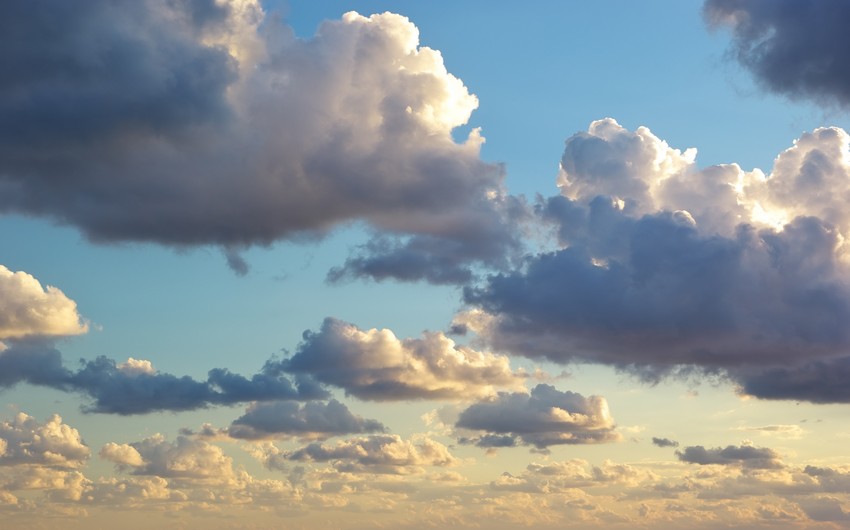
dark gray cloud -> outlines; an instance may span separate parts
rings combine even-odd
[[[365,400],[384,401],[421,399],[473,399],[494,395],[497,388],[522,388],[525,377],[523,373],[512,371],[507,357],[479,351],[456,344],[442,333],[424,333],[422,338],[399,339],[388,329],[362,330],[351,324],[327,317],[318,332],[307,331],[295,354],[280,363],[286,371],[311,377],[322,383],[342,388],[348,394]]]
[[[176,411],[197,409],[217,405],[227,405],[244,402],[294,399],[299,400],[323,399],[329,394],[308,377],[300,377],[293,382],[282,374],[278,361],[271,360],[256,374],[249,378],[221,369],[211,370],[206,381],[199,381],[187,376],[179,377],[171,374],[152,371],[140,371],[102,356],[90,361],[81,361],[81,367],[75,372],[64,367],[60,352],[48,345],[29,342],[13,344],[0,354],[0,388],[12,386],[19,383],[27,383],[85,395],[93,401],[82,408],[88,412],[128,415],[162,411]]]
[[[525,206],[505,195],[503,167],[480,160],[481,137],[475,129],[463,143],[454,142],[451,132],[467,122],[478,101],[459,80],[447,72],[438,52],[418,45],[418,29],[406,18],[388,13],[367,18],[352,13],[324,24],[313,39],[297,39],[292,29],[265,15],[259,3],[204,0],[141,0],[118,10],[107,0],[97,0],[71,6],[61,0],[13,1],[0,5],[0,124],[0,211],[41,216],[77,227],[95,242],[143,241],[175,246],[220,244],[230,267],[242,275],[249,269],[237,250],[280,240],[317,237],[340,225],[358,221],[398,242],[389,246],[371,242],[332,276],[362,276],[461,283],[469,278],[471,265],[495,267],[518,250],[517,217]]]
[[[755,469],[782,469],[784,465],[775,451],[769,448],[761,448],[748,445],[720,447],[707,449],[700,445],[686,447],[682,450],[675,453],[682,462],[703,465],[715,464]]]
[[[753,368],[740,373],[735,372],[734,377],[743,393],[768,399],[782,399],[806,401],[817,403],[850,403],[850,389],[847,382],[850,381],[850,357],[838,358],[764,369]]]
[[[664,438],[652,437],[652,441],[653,445],[664,448],[669,447],[677,447],[680,445],[677,441]]]
[[[705,236],[670,212],[632,219],[606,201],[594,201],[587,210],[588,219],[598,219],[604,230],[616,226],[615,242],[598,233],[593,221],[588,221],[587,235],[595,240],[531,258],[524,270],[490,277],[483,287],[465,290],[465,301],[498,316],[487,332],[496,347],[520,354],[545,357],[558,362],[575,360],[598,361],[619,366],[647,366],[662,371],[684,363],[710,368],[734,367],[744,363],[790,363],[802,357],[841,354],[850,344],[850,291],[845,281],[833,272],[840,268],[833,251],[839,242],[839,234],[816,218],[796,218],[780,232],[741,225],[734,237]],[[609,252],[601,253],[600,244],[616,243]],[[558,197],[553,203],[569,201]]]
[[[233,421],[227,431],[230,437],[254,440],[274,438],[293,437],[313,439],[322,439],[345,434],[361,434],[387,431],[386,427],[377,420],[367,419],[352,414],[345,405],[333,399],[326,403],[320,402],[309,402],[302,404],[292,401],[278,401],[253,404],[247,409],[246,413]]]
[[[704,5],[704,13],[711,26],[730,26],[734,36],[732,52],[738,61],[749,70],[763,86],[774,92],[794,97],[805,97],[823,101],[837,102],[844,106],[850,105],[850,39],[846,30],[850,21],[850,4],[840,1],[796,0],[707,0]]]
[[[850,165],[845,154],[850,147],[850,135],[838,128],[822,128],[803,135],[776,158],[772,172],[744,171],[735,164],[698,168],[694,150],[675,150],[642,126],[632,132],[605,118],[567,140],[558,179],[561,195],[538,201],[538,215],[553,223],[561,248],[528,257],[522,267],[495,275],[463,290],[468,309],[456,317],[452,330],[474,332],[478,343],[493,350],[559,362],[596,362],[615,366],[654,382],[667,375],[707,375],[731,379],[750,395],[773,399],[803,399],[816,402],[848,401],[840,380],[850,347],[850,249],[845,242],[850,234],[850,217],[843,206],[850,197]]]
[[[529,393],[500,393],[495,399],[471,405],[460,414],[456,424],[456,428],[477,431],[485,431],[483,435],[471,437],[460,437],[461,442],[489,448],[508,447],[519,444],[532,445],[538,449],[545,449],[549,446],[561,444],[587,444],[611,442],[620,439],[609,411],[605,398],[598,396],[587,397],[568,391],[562,392],[549,385],[539,384]]]

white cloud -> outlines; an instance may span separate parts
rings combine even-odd
[[[31,275],[22,271],[14,272],[0,264],[0,340],[19,339],[29,337],[45,337],[75,335],[88,332],[88,324],[83,321],[77,310],[76,303],[57,288],[52,286],[43,287],[39,281]]]
[[[74,469],[82,467],[90,456],[90,450],[82,440],[80,434],[75,428],[63,423],[60,416],[54,415],[42,424],[34,418],[23,413],[19,413],[12,420],[0,422],[0,438],[3,442],[4,450],[0,456],[0,466],[28,465],[54,467],[65,469]]]

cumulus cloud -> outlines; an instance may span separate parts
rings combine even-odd
[[[750,445],[733,446],[731,445],[724,448],[708,448],[698,445],[686,447],[682,450],[676,452],[677,457],[684,462],[702,465],[716,464],[730,466],[738,466],[753,469],[782,469],[784,465],[776,452],[769,448],[761,448]]]
[[[397,435],[382,434],[343,440],[330,444],[313,443],[294,451],[282,452],[273,447],[257,453],[266,466],[281,468],[281,461],[310,462],[329,462],[338,472],[404,475],[423,472],[423,467],[442,467],[455,465],[458,461],[451,454],[446,446],[427,437],[406,440]]]
[[[556,225],[561,249],[532,256],[520,270],[490,276],[484,284],[466,289],[463,297],[472,308],[456,317],[455,328],[475,331],[480,341],[495,350],[564,363],[574,361],[600,362],[635,371],[648,379],[693,368],[729,375],[748,393],[761,397],[798,397],[813,401],[846,400],[837,387],[818,389],[801,381],[795,389],[792,379],[843,362],[850,345],[847,322],[850,317],[850,248],[844,242],[850,231],[850,216],[843,206],[850,197],[850,135],[838,128],[823,128],[804,135],[776,158],[772,172],[744,171],[735,164],[698,168],[695,151],[673,149],[643,126],[632,132],[605,118],[567,140],[558,182],[562,194],[540,202],[539,213]]]
[[[43,423],[24,413],[19,413],[11,420],[0,422],[0,466],[30,465],[52,467],[63,469],[76,469],[82,467],[90,456],[90,448],[83,442],[78,430],[62,422],[61,416],[54,415]]]
[[[141,441],[128,444],[107,443],[98,454],[104,459],[113,462],[119,469],[126,470],[135,475],[151,475],[160,477],[198,480],[203,479],[224,482],[231,480],[235,474],[232,465],[232,458],[225,455],[220,447],[201,440],[196,440],[183,436],[178,436],[174,442],[170,442],[161,434],[156,434]]]
[[[266,15],[256,0],[142,0],[121,11],[102,0],[71,7],[58,0],[39,0],[39,10],[15,1],[0,8],[3,81],[0,85],[0,119],[6,125],[0,139],[0,211],[38,215],[76,226],[95,242],[150,241],[173,246],[220,244],[231,267],[242,275],[249,269],[237,250],[251,245],[321,234],[344,222],[361,221],[393,238],[401,238],[403,248],[369,248],[343,269],[354,275],[454,281],[467,277],[469,263],[487,264],[519,246],[513,209],[503,192],[503,168],[481,161],[478,150],[484,140],[475,129],[463,143],[454,142],[451,130],[466,123],[478,102],[458,78],[447,72],[440,52],[419,45],[419,30],[407,18],[389,13],[364,17],[352,12],[335,21],[325,21],[311,39],[298,39],[291,28]],[[363,263],[377,261],[396,263],[375,268]],[[411,267],[399,263],[399,251]]]
[[[233,421],[227,432],[230,437],[253,440],[292,437],[303,439],[323,439],[338,435],[380,432],[386,431],[386,427],[377,420],[368,419],[352,414],[345,405],[333,399],[326,403],[313,401],[302,404],[292,401],[279,401],[251,404],[243,415]]]
[[[292,357],[283,362],[286,370],[292,373],[308,375],[323,383],[343,388],[346,393],[363,399],[379,401],[418,399],[473,399],[493,395],[497,388],[521,388],[524,374],[512,371],[507,357],[479,351],[459,345],[439,332],[425,333],[422,338],[399,339],[388,329],[362,330],[351,324],[334,319],[327,318],[318,332],[305,332],[304,340]]]
[[[562,392],[549,385],[539,384],[529,393],[501,393],[494,399],[471,405],[461,413],[456,424],[458,428],[476,431],[486,431],[482,436],[462,437],[461,442],[490,448],[511,446],[520,443],[541,449],[560,444],[590,444],[616,441],[620,439],[609,411],[607,401],[601,396],[586,397],[569,391]]]
[[[156,371],[149,361],[132,359],[120,364],[102,355],[91,361],[81,361],[81,367],[76,371],[69,370],[63,365],[61,353],[49,345],[38,342],[15,343],[0,354],[0,388],[22,383],[44,386],[64,391],[80,393],[92,399],[90,404],[84,405],[83,410],[89,412],[129,415],[169,410],[174,411],[190,410],[217,405],[230,405],[249,401],[296,400],[325,399],[329,394],[315,382],[306,377],[299,377],[294,382],[283,374],[279,361],[269,360],[258,373],[248,378],[221,368],[210,370],[207,380],[200,381],[187,376],[177,376]]]
[[[664,438],[652,437],[652,442],[655,446],[664,448],[667,447],[678,447],[679,445],[678,441],[667,439],[669,438]]]
[[[0,264],[0,340],[19,339],[31,337],[49,337],[75,335],[87,332],[88,326],[78,313],[76,303],[70,299],[58,288],[51,286],[44,287],[34,276],[22,271],[13,272]]]
[[[704,5],[704,14],[711,27],[727,26],[732,30],[734,39],[731,51],[739,62],[752,73],[760,84],[771,91],[793,97],[806,97],[821,101],[836,102],[844,106],[850,105],[850,41],[845,30],[850,19],[850,6],[843,2],[822,2],[811,0],[707,0]]]

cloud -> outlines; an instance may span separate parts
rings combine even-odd
[[[652,437],[652,442],[655,446],[664,448],[667,447],[677,447],[680,445],[677,441],[664,438]]]
[[[227,432],[231,437],[252,440],[291,437],[297,437],[301,439],[323,439],[339,435],[378,432],[386,432],[386,427],[377,420],[366,419],[352,414],[345,405],[333,399],[326,403],[318,402],[309,402],[302,404],[292,401],[278,401],[262,403],[255,403],[249,406],[244,415],[233,421]]]
[[[734,37],[731,51],[739,62],[752,73],[761,85],[771,91],[793,97],[805,97],[821,101],[836,102],[844,106],[850,105],[850,43],[845,30],[850,18],[850,6],[842,2],[821,2],[809,0],[707,0],[704,5],[704,15],[712,27],[727,26],[732,30]]]
[[[276,455],[280,458],[290,461],[301,462],[330,462],[337,471],[347,473],[360,473],[406,475],[423,472],[423,466],[443,467],[455,465],[457,461],[443,444],[424,437],[414,440],[404,440],[399,435],[382,434],[339,441],[331,445],[313,443],[294,451],[281,453],[276,451],[262,453],[260,456],[265,458],[264,464],[268,467],[268,455]]]
[[[807,432],[798,425],[789,424],[791,425],[770,425],[755,427],[744,426],[736,428],[736,430],[745,431],[752,431],[759,432],[763,435],[772,436],[789,439],[800,439]]]
[[[42,466],[63,469],[77,469],[84,466],[90,455],[90,448],[86,446],[77,430],[63,423],[60,416],[54,415],[43,423],[24,413],[19,413],[11,420],[0,422],[0,466],[14,466],[23,465]]]
[[[716,464],[728,466],[738,466],[753,469],[782,469],[784,465],[775,451],[769,448],[760,448],[749,445],[720,447],[707,449],[702,446],[687,446],[683,450],[675,452],[679,459],[684,462],[702,465]]]
[[[600,466],[590,466],[586,460],[574,459],[567,461],[544,463],[530,463],[520,476],[516,476],[509,473],[504,473],[489,485],[496,490],[551,494],[567,491],[576,488],[586,488],[603,485],[614,484],[634,486],[641,482],[659,478],[650,472],[639,470],[627,464],[618,464],[607,460]]]
[[[82,334],[88,332],[88,325],[78,313],[76,303],[57,288],[52,286],[42,287],[41,283],[31,275],[22,271],[14,272],[0,264],[0,340],[18,339],[36,337],[56,337]]]
[[[529,393],[501,393],[494,399],[471,405],[459,415],[456,427],[476,431],[485,431],[485,435],[474,437],[462,437],[460,441],[484,447],[499,447],[512,446],[511,441],[544,449],[552,445],[565,444],[590,444],[616,441],[620,439],[609,411],[607,401],[602,396],[591,396],[587,398],[579,394],[567,391],[562,392],[549,385],[539,384]]]
[[[308,375],[323,383],[343,388],[346,393],[362,399],[378,401],[421,399],[473,399],[493,395],[497,388],[521,388],[524,374],[511,371],[508,358],[458,345],[440,332],[426,332],[421,339],[411,338],[400,340],[389,330],[372,329],[364,331],[351,324],[327,317],[318,332],[305,332],[303,341],[294,355],[283,363],[287,372]]]
[[[558,181],[561,195],[541,201],[537,211],[555,225],[561,248],[532,256],[516,271],[491,275],[484,284],[464,289],[464,299],[471,308],[457,316],[454,329],[474,331],[486,348],[563,363],[575,361],[598,362],[633,371],[653,381],[665,374],[698,370],[728,375],[750,393],[763,398],[791,396],[814,401],[845,400],[838,387],[794,386],[791,378],[842,362],[850,347],[850,332],[845,324],[850,318],[850,248],[844,243],[850,233],[850,216],[842,206],[850,197],[850,135],[838,128],[823,128],[805,134],[778,157],[769,176],[757,169],[746,173],[735,164],[697,168],[695,150],[674,150],[644,127],[630,131],[605,118],[567,140]],[[780,376],[774,385],[767,373]]]
[[[420,45],[418,28],[403,16],[387,13],[364,17],[350,11],[339,20],[323,22],[313,38],[298,39],[291,28],[265,14],[257,1],[141,0],[128,9],[114,10],[109,2],[97,0],[72,9],[59,0],[43,0],[38,11],[7,4],[0,8],[2,60],[6,71],[0,90],[0,120],[6,125],[0,139],[0,211],[42,216],[75,226],[95,242],[146,241],[175,246],[220,244],[231,267],[242,275],[249,269],[237,250],[250,246],[320,235],[337,226],[358,220],[391,238],[404,240],[405,263],[373,246],[345,266],[346,274],[445,281],[467,278],[470,264],[485,265],[503,258],[519,246],[513,207],[503,191],[503,168],[480,160],[479,149],[484,140],[475,129],[463,143],[454,142],[451,132],[467,122],[478,102],[458,78],[447,72],[440,52]],[[394,266],[366,267],[359,261],[395,261]]]
[[[90,361],[81,361],[82,366],[75,372],[64,367],[60,352],[48,344],[37,342],[14,343],[0,354],[0,387],[9,387],[19,383],[27,383],[69,392],[79,392],[93,401],[82,409],[89,412],[129,415],[169,410],[173,411],[192,410],[217,405],[228,405],[251,401],[268,401],[285,399],[308,400],[325,398],[329,394],[316,383],[305,377],[296,378],[295,384],[282,373],[279,362],[271,360],[256,374],[248,378],[221,368],[211,370],[206,381],[199,381],[187,376],[179,376],[155,371],[150,362],[131,358],[123,364],[102,356]]]
[[[99,454],[103,458],[114,463],[122,470],[129,470],[132,475],[150,475],[165,478],[172,478],[196,480],[210,480],[218,482],[228,482],[236,476],[232,466],[232,458],[224,454],[221,448],[201,440],[196,440],[183,436],[178,436],[174,442],[170,442],[161,434],[156,434],[141,441],[128,444],[117,444],[113,442],[104,445]]]

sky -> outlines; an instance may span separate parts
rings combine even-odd
[[[850,4],[828,0],[682,0],[506,3],[489,1],[111,0],[0,2],[0,491],[0,527],[11,529],[170,528],[190,530],[495,528],[830,529],[850,527],[850,246],[850,45],[846,36]]]

